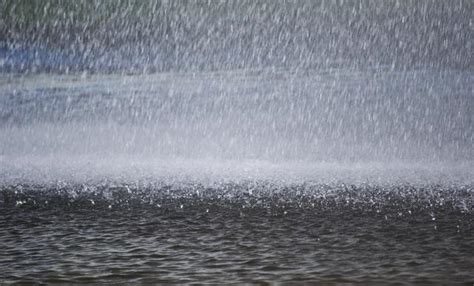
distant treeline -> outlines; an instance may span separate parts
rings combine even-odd
[[[411,0],[401,1],[343,1],[301,0],[297,1],[213,0],[202,1],[190,0],[137,1],[127,0],[1,0],[0,5],[0,46],[8,57],[14,57],[16,51],[41,51],[35,54],[54,53],[58,68],[89,69],[149,69],[153,70],[228,69],[255,67],[281,67],[302,68],[328,64],[367,65],[388,65],[396,67],[407,67],[426,65],[442,68],[472,69],[473,65],[472,56],[472,20],[474,16],[474,2],[470,0],[444,1]],[[25,66],[40,61],[33,56],[31,62],[25,61]],[[61,62],[62,57],[69,60]]]

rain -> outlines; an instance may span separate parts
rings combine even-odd
[[[6,0],[0,1],[0,227],[0,244],[5,245],[0,255],[0,282],[121,283],[250,283],[339,282],[362,283],[443,283],[472,281],[474,234],[474,86],[473,35],[474,3],[470,0],[442,1],[297,0],[291,1],[158,0],[154,1],[113,0]],[[32,267],[26,265],[30,253],[41,253],[31,259]],[[72,259],[60,258],[60,249]],[[72,235],[78,244],[63,238]],[[21,243],[12,233],[21,233]]]

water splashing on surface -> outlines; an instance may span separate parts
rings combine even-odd
[[[141,283],[202,281],[206,283],[270,281],[393,282],[431,282],[444,283],[472,281],[474,182],[473,81],[470,36],[473,9],[470,1],[443,2],[293,1],[41,1],[6,0],[0,2],[0,226],[0,280],[10,282],[111,282],[129,279]]]

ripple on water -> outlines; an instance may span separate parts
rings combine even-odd
[[[472,187],[462,186],[452,189],[435,186],[394,186],[388,188],[361,186],[287,186],[283,191],[262,184],[250,194],[246,185],[214,189],[199,188],[199,196],[195,189],[136,189],[124,186],[96,188],[93,192],[77,192],[83,185],[54,188],[43,186],[11,186],[1,188],[0,215],[2,246],[0,253],[0,277],[2,281],[60,283],[114,282],[127,281],[144,283],[197,282],[221,283],[231,281],[241,282],[264,281],[303,282],[418,282],[447,283],[472,281],[474,234],[472,207]]]

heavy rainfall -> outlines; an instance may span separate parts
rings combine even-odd
[[[0,243],[0,282],[81,283],[223,283],[281,282],[360,283],[474,283],[474,247],[474,108],[473,37],[474,1],[461,1],[245,1],[182,1],[4,0],[0,2]]]

